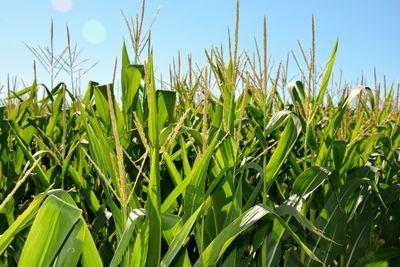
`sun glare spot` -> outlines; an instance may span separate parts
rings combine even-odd
[[[73,6],[73,0],[51,0],[51,5],[52,3],[53,8],[60,12],[64,12],[63,13],[67,12],[71,10]]]
[[[106,32],[104,27],[99,21],[95,20],[88,20],[83,26],[82,30],[82,34],[86,41],[93,44],[99,44],[101,43],[105,40]]]

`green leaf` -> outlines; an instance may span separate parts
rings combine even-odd
[[[205,179],[207,174],[209,163],[212,157],[212,153],[218,141],[220,141],[219,134],[220,132],[218,131],[202,156],[197,159],[196,160],[190,174],[184,181],[188,179],[188,187],[185,195],[184,202],[184,208],[185,212],[184,216],[187,220],[193,213],[201,204],[204,200],[205,194]],[[173,191],[171,194],[175,192]]]
[[[198,218],[202,211],[203,212],[204,212],[204,208],[205,206],[209,206],[210,198],[206,198],[208,199],[201,205],[198,208],[189,218],[182,226],[169,246],[168,250],[164,256],[161,262],[161,266],[171,266],[172,263],[175,257],[178,253],[184,244],[189,234]],[[182,219],[180,223],[184,223]]]
[[[146,202],[146,210],[148,215],[147,219],[149,228],[149,251],[152,252],[148,255],[147,262],[148,266],[159,266],[161,258],[161,196],[160,177],[159,154],[159,131],[157,109],[157,101],[153,68],[152,61],[152,56],[150,55],[148,64],[147,79],[148,79],[150,88],[148,88],[149,93],[148,100],[149,109],[148,124],[148,131],[150,151],[150,176],[149,174],[150,181],[148,187],[148,198]]]
[[[359,194],[359,188],[362,181],[350,181],[343,185],[342,191],[338,197],[335,192],[331,191],[326,198],[325,205],[320,212],[314,223],[317,228],[323,231],[325,235],[329,237],[332,240],[326,240],[320,236],[312,235],[314,241],[313,243],[313,253],[322,259],[323,259],[324,264],[331,264],[331,261],[342,252],[346,243],[347,218],[344,207],[348,210],[351,209],[350,205],[354,205]],[[312,262],[310,258],[305,261],[306,262],[305,266],[315,266],[316,264]],[[349,207],[345,206],[349,205]]]
[[[295,121],[295,117],[292,116],[288,121],[286,126],[282,134],[278,144],[274,152],[265,169],[264,184],[264,193],[267,194],[273,182],[274,177],[276,176],[280,168],[283,164],[285,160],[288,156],[301,130],[301,127],[298,122]]]
[[[288,90],[292,99],[293,104],[300,118],[305,115],[305,109],[304,105],[306,105],[306,97],[305,95],[303,83],[300,81],[296,81],[296,83],[294,84],[289,84],[288,86]]]
[[[317,104],[318,106],[322,106],[323,102],[323,98],[326,90],[328,86],[332,70],[333,66],[336,56],[337,49],[338,45],[338,40],[336,40],[336,42],[332,51],[328,62],[327,69],[322,80],[322,82],[318,95],[317,100]]]
[[[208,246],[200,256],[200,257],[196,262],[194,266],[212,266],[216,265],[218,261],[221,257],[228,247],[238,235],[247,229],[266,215],[271,214],[278,219],[281,224],[288,232],[297,243],[303,248],[306,253],[316,261],[321,262],[308,248],[302,241],[298,235],[292,230],[288,224],[269,207],[265,205],[256,205],[241,215],[237,218],[230,224],[221,231],[217,236]]]
[[[293,184],[292,193],[303,199],[305,199],[316,189],[321,185],[324,180],[328,177],[331,172],[331,170],[325,167],[314,166],[304,171],[301,175],[298,176]]]
[[[334,116],[331,120],[324,132],[325,140],[323,141],[318,154],[316,164],[319,165],[325,165],[326,161],[335,138],[337,132],[341,124],[344,115],[349,105],[354,98],[363,90],[371,90],[367,87],[363,86],[359,86],[351,90],[349,94],[343,102],[339,106]]]
[[[36,160],[31,153],[24,143],[24,142],[21,138],[18,132],[18,127],[14,122],[12,125],[12,129],[15,135],[15,138],[18,144],[18,145],[22,150],[25,156],[25,158],[26,156],[32,165]],[[38,179],[40,184],[42,185],[43,189],[46,189],[49,185],[50,181],[42,169],[39,164],[37,164],[34,169],[37,174]]]
[[[136,209],[129,213],[124,232],[123,233],[116,249],[114,253],[114,255],[109,266],[114,267],[118,266],[123,258],[124,255],[132,237],[134,232],[135,226],[136,221],[141,217],[145,216],[144,210]]]
[[[127,115],[130,113],[132,108],[136,107],[135,97],[136,98],[137,97],[140,86],[140,85],[142,78],[142,74],[141,69],[144,67],[141,65],[127,65],[125,69],[125,74],[122,75],[122,77],[126,77],[125,79],[125,83],[122,87],[122,99],[124,114]]]
[[[10,244],[17,236],[21,231],[30,226],[36,215],[43,201],[46,197],[46,193],[42,193],[37,195],[26,210],[9,226],[5,232],[0,235],[0,254],[1,256]]]
[[[81,256],[82,249],[85,236],[85,231],[84,227],[85,223],[81,218],[74,226],[71,232],[63,245],[56,258],[53,265],[55,267],[65,267],[76,266]]]
[[[292,194],[286,202],[277,208],[276,213],[282,216],[287,215],[291,216],[285,222],[289,222],[292,216],[304,227],[305,227],[317,235],[325,239],[330,240],[324,236],[322,232],[297,210],[296,208],[300,209],[303,203],[313,191],[320,186],[330,173],[329,169],[321,167],[315,166],[306,170],[295,179],[292,190]],[[279,263],[281,251],[281,245],[283,237],[284,237],[285,229],[276,219],[274,221],[271,233],[267,236],[267,247],[268,259],[267,266],[273,266]]]
[[[292,112],[287,110],[283,110],[273,115],[271,119],[269,121],[266,127],[264,136],[267,136],[272,132],[282,125],[285,120],[289,118],[289,116]]]
[[[89,267],[96,266],[101,267],[103,266],[102,261],[101,259],[90,232],[89,229],[85,223],[83,227],[84,228],[85,234],[82,249],[81,257],[80,262],[83,267]],[[80,220],[84,220],[82,218],[82,216]]]
[[[69,204],[55,196],[51,195],[44,202],[37,215],[30,230],[25,244],[22,253],[19,263],[20,267],[29,266],[50,266],[54,259],[58,251],[61,247],[75,223],[79,218],[82,212],[81,210]]]
[[[62,107],[65,91],[65,84],[60,84],[60,88],[58,91],[57,97],[54,102],[53,105],[51,116],[46,128],[46,135],[51,136],[57,123],[61,121],[60,114],[61,110],[62,112]]]
[[[371,238],[371,230],[375,209],[371,206],[371,202],[369,198],[364,200],[364,202],[357,213],[351,225],[351,230],[349,239],[348,248],[345,259],[346,267],[354,266],[356,262],[365,252],[368,246],[369,242]]]
[[[157,100],[158,116],[159,130],[160,130],[164,127],[165,127],[166,122],[172,123],[175,119],[174,118],[174,112],[176,100],[176,92],[172,91],[161,90],[157,90],[156,95],[157,93]]]

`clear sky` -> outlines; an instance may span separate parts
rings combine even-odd
[[[285,58],[292,49],[300,57],[297,40],[301,42],[305,48],[310,49],[311,31],[311,15],[315,15],[316,33],[317,65],[322,66],[327,60],[336,38],[339,38],[339,47],[334,70],[337,78],[340,68],[346,80],[355,82],[362,71],[372,86],[373,68],[377,67],[377,73],[380,80],[385,74],[389,82],[400,82],[400,1],[396,0],[338,0],[334,1],[300,0],[242,0],[240,4],[240,49],[246,49],[251,55],[254,50],[254,38],[262,43],[262,23],[264,15],[267,17],[269,54],[275,62]],[[94,1],[53,0],[27,1],[19,0],[2,0],[0,6],[0,86],[6,84],[8,74],[12,77],[17,76],[21,88],[21,78],[28,84],[32,81],[33,73],[32,68],[34,55],[25,47],[24,43],[36,48],[48,46],[50,37],[50,20],[54,21],[56,51],[60,52],[66,43],[65,25],[69,26],[73,43],[77,43],[82,50],[80,59],[89,59],[87,66],[99,60],[98,65],[87,74],[84,81],[89,79],[104,83],[111,81],[115,57],[120,57],[123,39],[129,41],[129,36],[121,14],[121,9],[128,18],[140,10],[141,1],[135,0]],[[194,61],[200,65],[205,62],[204,49],[222,43],[227,49],[227,28],[234,29],[235,0],[148,0],[145,21],[148,25],[159,9],[159,15],[152,29],[152,42],[157,73],[167,77],[168,66],[181,50],[182,57],[191,52]],[[38,65],[38,80],[48,83],[48,74]],[[290,68],[294,76],[298,72],[292,58]],[[81,84],[84,89],[87,84]]]

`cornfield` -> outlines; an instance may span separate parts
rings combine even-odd
[[[334,44],[330,58],[321,73],[316,73],[314,48],[309,57],[303,54],[307,66],[302,72],[302,80],[287,83],[284,63],[273,68],[268,64],[265,20],[263,47],[253,59],[246,53],[238,54],[238,14],[234,43],[228,56],[216,48],[205,51],[208,62],[202,69],[194,70],[189,59],[189,73],[181,74],[179,68],[172,68],[168,88],[157,81],[154,74],[151,48],[143,65],[138,60],[138,38],[133,38],[134,61],[130,60],[127,46],[123,44],[120,77],[121,101],[116,98],[115,74],[110,84],[90,83],[81,97],[62,82],[49,89],[35,80],[31,86],[9,94],[0,108],[0,266],[319,266],[400,266],[400,136],[399,93],[393,84],[387,88],[360,86],[353,88],[344,87],[336,100],[331,93],[331,74],[338,45]]]

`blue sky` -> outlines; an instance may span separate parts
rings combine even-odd
[[[377,1],[369,0],[336,1],[298,0],[271,1],[267,0],[242,0],[240,12],[239,48],[247,50],[251,55],[254,51],[254,37],[261,45],[263,16],[267,16],[268,32],[268,53],[275,62],[285,58],[292,49],[300,58],[297,40],[301,42],[306,49],[310,49],[311,31],[311,15],[315,15],[316,33],[317,65],[322,67],[327,60],[336,39],[339,38],[339,47],[334,70],[337,78],[341,69],[345,80],[355,82],[363,71],[371,86],[374,66],[380,79],[386,74],[388,82],[400,80],[400,15],[400,1],[394,0]],[[89,64],[99,61],[98,65],[87,74],[81,87],[86,88],[86,81],[90,79],[102,83],[111,82],[115,58],[120,56],[123,39],[129,41],[129,36],[121,14],[121,9],[128,18],[140,10],[140,1],[136,0],[93,1],[53,0],[30,1],[8,0],[0,3],[0,86],[6,84],[8,74],[17,77],[21,88],[21,79],[29,84],[33,78],[32,64],[34,58],[23,43],[36,47],[49,45],[50,20],[54,19],[56,51],[60,51],[66,44],[65,25],[69,26],[73,43],[77,43],[82,50],[81,59],[89,59]],[[162,73],[166,80],[168,66],[181,50],[182,58],[191,53],[194,61],[201,65],[205,62],[204,49],[221,44],[227,48],[227,28],[234,29],[235,0],[148,0],[145,21],[148,25],[159,9],[160,14],[152,28],[152,39],[155,63],[158,75]],[[48,84],[48,74],[38,65],[38,79]],[[299,78],[296,66],[291,58],[290,69],[291,78]],[[91,33],[90,25],[97,27],[100,31],[95,34]],[[84,32],[90,36],[85,39]]]

